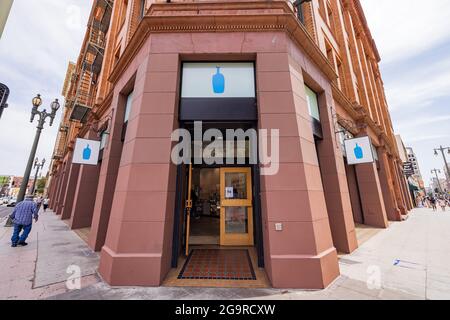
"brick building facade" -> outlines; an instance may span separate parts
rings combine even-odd
[[[273,176],[260,176],[258,166],[249,167],[252,196],[246,217],[258,266],[264,271],[273,287],[326,288],[339,274],[337,252],[350,253],[358,247],[354,225],[363,224],[386,229],[389,221],[399,221],[413,207],[402,170],[379,67],[380,57],[358,0],[312,0],[296,8],[288,1],[183,1],[95,0],[85,38],[67,91],[64,115],[55,147],[49,190],[51,208],[74,228],[90,228],[89,245],[101,254],[99,273],[111,285],[160,285],[189,250],[185,250],[189,243],[189,219],[183,214],[187,197],[185,177],[189,168],[171,163],[171,133],[180,127],[187,128],[196,120],[236,127],[280,130],[279,173]],[[210,64],[244,63],[253,65],[255,77],[255,117],[237,118],[243,111],[230,111],[233,103],[220,102],[221,110],[207,118],[202,105],[183,100],[182,79],[190,64],[202,68]],[[370,164],[348,165],[342,146],[344,138],[370,136],[376,161]],[[96,167],[71,163],[76,137],[102,141],[100,161]],[[226,175],[227,168],[215,168]],[[219,100],[207,100],[213,105]]]

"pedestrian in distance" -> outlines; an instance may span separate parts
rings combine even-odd
[[[26,241],[32,228],[33,218],[34,218],[36,223],[38,220],[38,211],[37,204],[33,200],[33,196],[26,196],[25,200],[17,203],[14,210],[10,216],[13,222],[14,227],[13,230],[13,234],[11,240],[12,244],[11,245],[12,247],[23,246],[27,245]]]
[[[45,213],[49,205],[49,201],[48,197],[44,199],[43,202],[43,207]]]
[[[439,202],[439,206],[441,207],[442,211],[444,211],[445,213],[446,209],[446,200],[442,198],[440,198],[438,202]]]
[[[437,211],[437,206],[436,202],[437,202],[436,198],[433,196],[431,196],[430,201],[433,211]]]
[[[37,200],[36,200],[38,212],[39,212],[40,209],[42,205],[43,201],[43,197],[41,195],[38,199],[37,197]]]

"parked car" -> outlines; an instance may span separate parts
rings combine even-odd
[[[9,198],[7,197],[3,197],[0,202],[0,204],[8,204]]]
[[[15,207],[17,200],[17,198],[12,198],[8,201],[7,206],[10,207]]]

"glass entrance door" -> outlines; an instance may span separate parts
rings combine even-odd
[[[220,245],[225,246],[253,246],[254,242],[253,231],[253,216],[251,168],[220,168],[220,193],[221,197],[220,222]]]

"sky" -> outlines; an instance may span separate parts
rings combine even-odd
[[[430,0],[425,2],[420,0],[361,0],[367,20],[381,56],[381,70],[394,127],[396,133],[401,135],[405,145],[413,148],[418,158],[420,168],[426,184],[430,182],[432,169],[437,168],[443,173],[444,162],[441,155],[437,158],[432,150],[442,145],[450,148],[450,0]],[[450,155],[447,155],[447,161],[450,162]]]
[[[61,93],[69,60],[76,61],[84,35],[92,1],[83,0],[14,0],[7,24],[0,40],[0,82],[6,84],[10,90],[10,95],[8,101],[9,107],[4,110],[0,123],[0,175],[23,175],[35,135],[38,118],[30,124],[31,99],[38,93],[42,95],[43,103],[40,109],[50,110],[50,104],[56,97],[60,101],[61,107],[52,127],[48,126],[49,119],[44,127],[36,156],[40,159],[46,158],[47,162],[43,171],[45,175],[48,170],[56,137],[64,100]]]
[[[395,131],[402,136],[405,145],[413,147],[418,157],[420,167],[427,185],[431,177],[431,168],[443,169],[444,164],[442,159],[434,156],[433,149],[441,145],[450,147],[450,18],[450,0],[430,0],[425,2],[421,0],[361,0],[373,36],[376,42],[382,59],[381,68]],[[76,61],[83,38],[92,1],[78,0],[15,0],[0,43],[0,82],[7,84],[10,89],[9,108],[4,111],[0,124],[0,174],[23,175],[36,128],[37,122],[29,123],[31,100],[37,93],[41,93],[46,108],[57,97],[62,102],[61,92],[68,62]],[[47,159],[47,170],[55,142],[61,109],[53,127],[45,126],[36,157]]]

